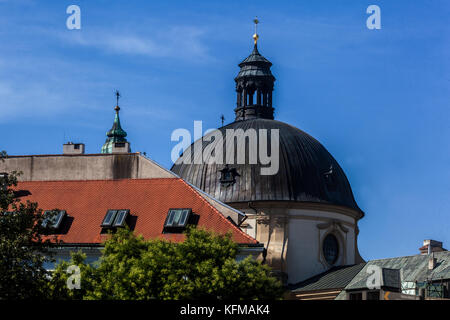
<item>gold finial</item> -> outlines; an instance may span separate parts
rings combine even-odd
[[[254,42],[255,46],[256,45],[259,38],[259,35],[257,33],[257,25],[259,22],[259,21],[256,16],[255,19],[253,21],[255,25],[255,32],[253,36]]]

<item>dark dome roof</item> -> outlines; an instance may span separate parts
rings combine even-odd
[[[362,212],[356,203],[349,183],[345,174],[337,162],[327,150],[315,139],[306,133],[294,127],[282,122],[269,119],[258,118],[234,122],[219,129],[224,137],[223,142],[223,152],[225,158],[226,148],[225,129],[241,129],[245,130],[252,128],[256,130],[263,129],[279,129],[280,144],[279,148],[279,172],[274,175],[260,175],[260,168],[268,166],[259,164],[259,156],[257,164],[248,164],[248,157],[245,164],[230,164],[228,169],[235,169],[238,175],[234,184],[221,184],[221,171],[226,165],[216,163],[208,164],[208,159],[203,159],[203,164],[183,164],[183,159],[191,156],[191,151],[195,143],[177,160],[171,170],[186,180],[212,196],[226,203],[257,201],[289,201],[323,203],[344,206]],[[211,144],[217,143],[213,138],[213,142],[204,141],[202,149]],[[270,133],[268,139],[270,146]]]
[[[272,63],[260,54],[255,44],[254,49],[250,55],[239,64],[240,70],[239,74],[237,75],[236,79],[247,77],[269,77],[275,80],[275,79],[270,70]]]

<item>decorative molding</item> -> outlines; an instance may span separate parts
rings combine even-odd
[[[340,229],[344,234],[348,233],[349,229],[345,227],[344,227],[342,222],[334,219],[332,219],[328,222],[326,223],[317,224],[317,228],[321,230],[323,229],[327,229],[331,228],[332,230],[336,230]]]
[[[331,219],[325,223],[320,223],[315,226],[318,228],[318,237],[319,245],[318,258],[319,262],[327,268],[334,266],[328,263],[323,255],[323,242],[328,234],[333,234],[338,241],[339,245],[339,255],[338,262],[340,259],[341,265],[345,265],[347,262],[347,233],[350,230],[343,226],[341,222],[333,219]],[[344,238],[341,233],[341,231],[344,235]]]
[[[290,220],[296,219],[302,220],[323,221],[327,222],[334,219],[330,218],[324,217],[318,217],[306,215],[290,215],[286,217]],[[263,217],[261,216],[267,217],[271,215],[269,214],[259,215],[245,213],[247,217],[247,219],[257,219],[258,222],[258,217]],[[353,229],[355,225],[355,224],[345,221],[334,220],[339,221],[340,225],[345,225]]]
[[[357,220],[361,219],[364,215],[364,212],[343,206],[322,203],[306,202],[282,201],[252,201],[252,205],[256,208],[271,208],[294,209],[306,209],[315,211],[330,212],[343,214]],[[247,202],[231,202],[227,204],[239,210],[242,209],[248,208]]]

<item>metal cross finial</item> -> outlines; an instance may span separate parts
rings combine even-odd
[[[118,107],[119,101],[119,99],[121,96],[118,90],[115,91],[116,99],[116,104]]]
[[[120,109],[119,104],[119,99],[121,96],[118,90],[115,91],[116,99],[116,107],[114,108],[117,113]]]
[[[222,123],[222,127],[223,127],[225,118],[223,114],[222,114],[220,118]]]
[[[259,21],[256,16],[255,19],[253,21],[255,25],[255,32],[253,36],[254,42],[254,43],[256,46],[259,36],[257,33],[257,25],[259,22]]]

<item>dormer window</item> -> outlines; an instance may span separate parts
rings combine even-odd
[[[179,233],[183,231],[189,223],[193,214],[192,209],[188,208],[182,208],[178,209],[169,209],[164,225],[163,233]]]
[[[65,210],[56,211],[52,210],[48,210],[44,212],[44,219],[42,222],[42,227],[46,228],[51,231],[56,232],[59,228],[65,216],[67,215]]]
[[[129,209],[123,209],[119,210],[111,209],[113,210],[108,210],[102,222],[101,227],[106,228],[112,228],[121,227],[125,226],[127,217],[128,217],[129,213]]]
[[[225,166],[221,171],[220,169],[221,176],[220,181],[221,185],[227,187],[233,185],[236,181],[235,177],[239,176],[241,176],[237,173],[236,168],[229,168],[228,164],[227,166],[226,164]]]

